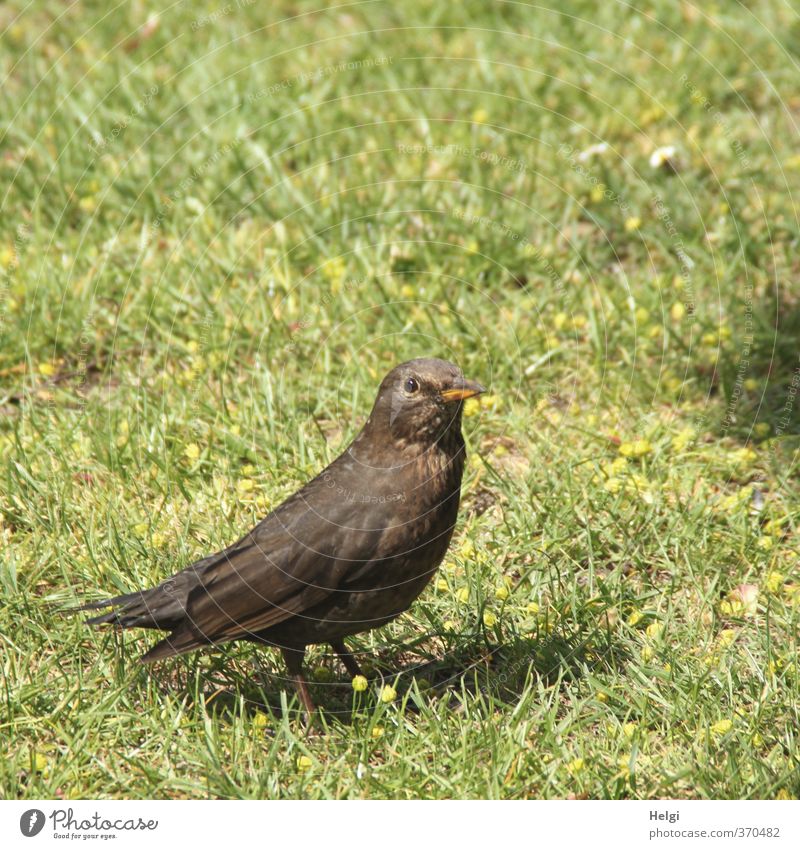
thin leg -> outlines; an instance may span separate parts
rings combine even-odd
[[[339,658],[345,667],[348,673],[353,677],[364,674],[361,669],[355,657],[347,648],[345,644],[342,640],[330,642],[332,648]]]
[[[293,649],[283,648],[282,652],[289,674],[294,684],[301,702],[308,717],[310,719],[315,712],[315,707],[302,671],[302,666],[304,657],[305,649]]]

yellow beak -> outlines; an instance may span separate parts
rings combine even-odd
[[[439,396],[447,403],[464,400],[473,397],[486,391],[479,383],[461,378],[456,383],[453,387],[442,391]]]

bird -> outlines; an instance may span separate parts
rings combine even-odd
[[[383,379],[367,421],[354,439],[336,459],[233,544],[186,567],[155,587],[85,604],[79,610],[111,609],[86,621],[88,625],[151,629],[169,633],[140,658],[144,664],[241,639],[280,649],[305,714],[311,716],[316,710],[302,669],[307,646],[328,643],[352,677],[363,674],[354,655],[345,647],[345,638],[380,627],[404,613],[425,588],[446,554],[456,523],[466,451],[461,427],[464,401],[486,391],[479,383],[466,379],[457,365],[438,358],[417,358],[396,366]]]

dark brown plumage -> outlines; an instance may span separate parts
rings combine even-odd
[[[423,590],[445,555],[456,521],[465,453],[461,427],[463,400],[484,391],[479,384],[466,380],[455,365],[439,359],[416,359],[396,367],[383,380],[369,419],[351,445],[326,469],[278,507],[235,544],[197,562],[153,588],[86,605],[83,609],[114,608],[87,623],[156,629],[171,632],[142,657],[144,663],[241,638],[281,648],[306,711],[314,708],[301,672],[306,645],[329,642],[352,675],[359,674],[358,664],[342,643],[345,637],[383,625],[404,612]]]

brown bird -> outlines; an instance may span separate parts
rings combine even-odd
[[[457,517],[465,452],[461,428],[463,401],[484,391],[479,384],[465,379],[457,366],[439,359],[416,359],[397,366],[383,380],[370,416],[352,444],[322,472],[268,515],[238,542],[187,567],[154,588],[88,604],[82,610],[112,607],[111,611],[86,621],[93,625],[109,623],[121,628],[145,628],[171,632],[140,659],[145,663],[234,640],[248,640],[280,648],[306,712],[315,710],[301,669],[307,645],[328,642],[352,676],[361,673],[343,638],[378,627],[401,615],[422,592],[446,553]]]

